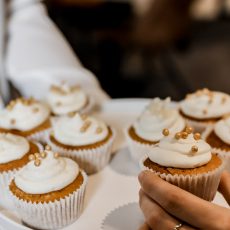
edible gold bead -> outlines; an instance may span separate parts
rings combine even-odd
[[[30,161],[35,160],[35,157],[32,153],[31,155],[30,153],[29,158]]]
[[[104,130],[100,127],[97,127],[96,132],[98,134],[99,134]]]
[[[50,151],[51,151],[51,147],[48,145],[46,145],[45,148],[45,150]]]
[[[182,138],[185,139],[188,137],[188,133],[186,132],[182,132],[181,135]]]
[[[40,167],[41,161],[38,159],[37,159],[34,161],[34,165],[38,167],[39,165]]]
[[[179,140],[181,137],[181,133],[179,132],[175,134],[175,139]]]
[[[13,126],[16,122],[16,120],[15,119],[11,119],[10,122]]]
[[[195,140],[197,140],[201,139],[201,134],[199,133],[195,133],[193,136]]]
[[[41,158],[44,158],[42,159],[46,158],[47,154],[46,152],[41,152],[40,154]]]
[[[35,158],[39,158],[40,157],[40,153],[36,153],[34,154]]]
[[[168,136],[169,134],[169,130],[165,128],[166,129],[163,129],[162,133],[164,136]]]
[[[54,154],[54,158],[58,158],[59,157],[59,153],[57,152],[55,153]]]
[[[75,114],[75,112],[69,112],[68,115],[69,117],[73,117]]]
[[[87,119],[89,117],[85,114],[81,114],[81,118],[83,121]]]
[[[62,105],[62,104],[59,100],[57,103],[56,101],[56,106],[58,106],[58,107]]]
[[[195,146],[192,146],[191,150],[194,154],[195,153],[198,151],[198,147],[194,145]]]
[[[185,132],[188,132],[186,133],[191,134],[193,132],[193,128],[191,126],[187,126],[185,130]]]
[[[36,113],[39,111],[39,108],[35,107],[34,109],[33,107],[33,112]]]
[[[207,110],[204,109],[203,112],[204,116],[205,115],[207,114]]]

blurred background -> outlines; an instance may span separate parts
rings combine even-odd
[[[173,100],[180,100],[189,92],[205,87],[230,93],[230,0],[224,0],[107,0],[47,0],[46,2],[50,16],[64,34],[84,66],[92,71],[96,75],[105,91],[113,98],[130,97],[152,97],[159,96],[163,98],[170,95]]]

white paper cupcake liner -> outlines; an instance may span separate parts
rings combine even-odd
[[[160,177],[168,182],[181,188],[199,197],[208,201],[212,201],[214,198],[219,184],[220,178],[225,166],[224,162],[222,160],[222,164],[217,168],[209,172],[195,175],[182,175],[174,174],[176,175],[161,173],[153,170],[143,165],[144,161],[149,157],[145,156],[140,160],[140,166],[142,170],[149,170],[153,172]]]
[[[37,141],[45,144],[48,136],[52,129],[52,127],[50,127],[50,128],[42,130],[43,131],[36,132],[26,137],[29,140],[33,141]]]
[[[219,148],[215,148],[211,146],[212,148],[212,152],[215,153],[221,157],[225,162],[225,169],[229,171],[230,173],[230,151],[224,150]],[[213,127],[209,127],[202,133],[202,137],[205,141],[206,139],[213,130]]]
[[[129,128],[125,129],[124,131],[125,135],[128,145],[130,152],[130,154],[134,162],[139,163],[140,159],[148,153],[149,149],[150,149],[156,144],[148,144],[139,142],[131,138],[129,134]]]
[[[74,150],[69,150],[58,146],[50,140],[50,137],[48,137],[47,142],[52,148],[52,150],[57,152],[64,156],[68,157],[76,161],[82,169],[84,169],[87,174],[92,174],[97,172],[103,169],[108,163],[110,159],[113,145],[116,134],[115,130],[111,127],[112,133],[112,135],[107,142],[100,146],[95,148],[90,149]]]
[[[85,172],[81,171],[83,178],[83,184],[76,191],[61,199],[53,202],[45,203],[36,203],[28,202],[18,198],[10,191],[10,195],[13,202],[17,211],[21,217],[22,221],[29,226],[34,227],[40,229],[57,229],[62,228],[76,221],[81,214],[83,210],[84,202],[85,190],[87,182],[87,176]]]

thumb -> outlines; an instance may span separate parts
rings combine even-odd
[[[225,199],[228,203],[230,206],[230,173],[229,173],[226,171],[224,171],[221,176],[221,179],[219,184],[218,191],[223,195]]]

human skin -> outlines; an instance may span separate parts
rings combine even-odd
[[[176,225],[180,223],[184,225],[178,229],[185,230],[201,229],[208,230],[230,230],[230,209],[226,208],[204,200],[163,180],[150,171],[144,171],[140,173],[138,178],[141,186],[139,194],[139,205],[145,217],[146,223],[140,228],[144,230],[150,229],[159,230],[173,230]],[[226,201],[230,204],[230,174],[227,172],[223,172],[220,182],[218,190],[224,197]]]

